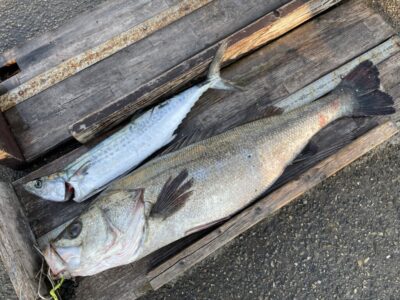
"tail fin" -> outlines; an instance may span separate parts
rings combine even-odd
[[[363,116],[386,115],[392,114],[396,111],[393,106],[394,103],[392,97],[379,89],[380,83],[379,72],[377,68],[372,62],[368,60],[361,63],[346,76],[338,87],[339,88],[351,89],[354,96],[354,103],[352,115],[355,116]]]
[[[227,48],[227,43],[225,40],[221,45],[216,54],[210,66],[208,74],[208,81],[210,84],[210,88],[214,89],[234,91],[239,91],[243,90],[243,88],[227,80],[222,79],[220,75],[220,70],[226,48]]]

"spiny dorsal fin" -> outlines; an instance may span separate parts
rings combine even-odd
[[[181,173],[179,173],[173,180],[171,176],[164,185],[157,199],[157,201],[151,209],[150,216],[155,217],[160,217],[164,219],[168,217],[180,209],[191,195],[193,191],[190,190],[193,184],[193,179],[187,180],[188,176],[188,172],[185,168]]]

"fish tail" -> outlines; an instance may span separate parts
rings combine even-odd
[[[234,83],[227,80],[221,78],[220,71],[224,56],[227,45],[227,41],[224,41],[219,48],[210,66],[207,78],[211,89],[225,90],[232,91],[241,91],[244,89]]]
[[[345,77],[337,88],[340,90],[351,90],[353,103],[351,112],[351,116],[367,116],[386,115],[393,114],[395,111],[393,98],[386,93],[380,90],[380,83],[379,72],[376,66],[371,61],[367,60],[360,64]]]

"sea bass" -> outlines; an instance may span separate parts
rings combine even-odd
[[[103,189],[111,182],[134,168],[156,151],[171,142],[174,138],[174,133],[183,120],[200,97],[209,89],[234,90],[239,89],[231,83],[221,79],[220,74],[220,66],[227,43],[223,43],[219,49],[210,67],[207,81],[199,85],[194,86],[153,108],[132,121],[119,131],[112,135],[70,164],[62,171],[36,179],[25,184],[24,188],[29,192],[47,200],[62,202],[72,199],[77,202],[82,202]]]
[[[164,246],[195,232],[208,227],[231,216],[259,197],[263,193],[280,177],[284,170],[297,156],[315,134],[330,123],[343,117],[358,116],[386,115],[394,113],[393,101],[390,96],[379,90],[379,74],[377,69],[371,62],[366,61],[353,70],[332,93],[308,105],[283,115],[262,119],[249,123],[160,157],[151,161],[129,175],[115,182],[99,195],[89,208],[67,226],[44,250],[44,256],[54,276],[62,275],[68,277],[93,275],[107,269],[133,262]]]

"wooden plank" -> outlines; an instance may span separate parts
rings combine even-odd
[[[205,7],[199,9],[187,17],[183,18],[161,30],[65,80],[60,84],[55,85],[35,96],[6,111],[5,115],[11,126],[26,159],[30,161],[38,156],[71,138],[68,127],[89,113],[98,109],[126,94],[168,70],[212,44],[240,29],[269,12],[288,2],[290,0],[251,0],[247,1],[235,0],[214,0]],[[52,128],[51,135],[48,128]]]
[[[374,64],[378,64],[389,58],[400,51],[400,36],[394,36],[380,45],[353,60],[332,72],[326,75],[302,89],[294,93],[288,97],[273,104],[286,112],[303,106],[321,97],[329,92],[341,82],[342,78],[363,61],[368,60],[372,61]],[[388,79],[386,76],[383,80],[388,84]]]
[[[16,105],[62,81],[127,47],[140,40],[180,19],[198,9],[208,4],[214,0],[182,0],[180,3],[120,34],[103,43],[80,54],[64,61],[60,64],[35,77],[2,95],[0,95],[0,110],[5,111]]]
[[[24,163],[24,158],[10,130],[9,126],[4,118],[3,114],[0,111],[0,163],[7,166],[12,167],[16,167]]]
[[[256,56],[252,56],[256,67],[252,69],[240,68],[240,74],[227,70],[223,72],[224,76],[229,76],[242,82],[250,91],[233,95],[232,101],[239,101],[237,106],[230,104],[229,95],[216,92],[208,92],[195,107],[193,111],[201,112],[200,118],[208,118],[204,102],[218,108],[220,115],[224,111],[222,106],[214,102],[228,103],[228,107],[232,108],[224,118],[236,118],[235,122],[240,123],[241,113],[246,106],[238,97],[248,97],[251,104],[263,97],[263,101],[280,99],[286,97],[306,84],[310,83],[344,63],[361,54],[393,35],[393,30],[384,22],[380,16],[372,12],[357,1],[352,1],[343,5],[357,10],[353,16],[346,11],[342,13],[348,17],[336,16],[336,20],[330,20],[338,26],[338,31],[332,30],[331,25],[326,22],[317,23],[311,22],[288,35],[290,39],[285,36],[269,46],[263,47],[258,62]],[[95,72],[85,79],[78,77],[82,74],[91,71],[92,67],[64,81],[69,83],[73,81],[70,89],[65,88],[50,96],[50,91],[60,85],[55,86],[41,93],[41,99],[34,100],[37,106],[33,111],[28,100],[18,105],[18,110],[12,109],[6,112],[6,117],[12,126],[14,134],[27,160],[31,159],[47,150],[70,136],[66,129],[65,125],[74,123],[89,111],[95,111],[94,107],[101,108],[107,103],[105,97],[113,97],[118,91],[112,91],[107,87],[109,83],[102,78],[115,66],[111,64],[102,74]],[[81,91],[83,96],[65,102],[76,90],[80,90],[85,82],[85,88],[89,86],[89,91]],[[152,62],[143,59],[140,63],[145,65],[155,70],[160,66],[154,66]],[[246,57],[243,62],[235,63],[235,68],[246,65]],[[139,73],[135,75],[143,79],[150,73]],[[95,89],[97,93],[92,97],[85,99],[85,95],[93,93]],[[164,58],[164,64],[168,64],[174,58],[168,59]],[[320,48],[318,52],[309,45],[315,45]],[[163,30],[169,30],[180,21]],[[199,9],[194,15],[200,14],[203,9]],[[219,119],[211,117],[214,124]],[[178,53],[180,49],[176,49],[170,53]],[[127,72],[132,69],[127,63]],[[364,36],[355,35],[363,31]],[[202,128],[208,128],[206,124],[201,124]],[[152,52],[154,47],[150,48],[146,52]],[[344,33],[349,27],[349,35]],[[251,83],[252,76],[258,74]],[[136,90],[131,86],[128,91]],[[138,46],[146,39],[134,45]],[[302,68],[306,72],[300,75]],[[163,58],[161,53],[157,60]],[[51,134],[47,128],[52,128]],[[114,56],[100,63],[106,62]],[[159,33],[155,33],[150,39]],[[327,58],[322,60],[323,55]]]
[[[40,259],[33,247],[35,241],[34,237],[11,184],[0,182],[0,257],[10,278],[19,299],[33,300],[37,299],[39,289],[38,288],[39,280],[36,276],[40,268]],[[43,281],[40,287],[44,287]],[[43,292],[42,288],[39,292]]]
[[[84,143],[103,132],[118,124],[139,109],[149,105],[159,98],[166,95],[190,82],[190,81],[206,72],[209,65],[214,54],[220,45],[220,42],[210,47],[149,82],[141,86],[136,90],[125,95],[103,108],[90,114],[77,122],[70,127],[70,131],[74,138],[83,143]],[[282,35],[336,4],[340,2],[333,0],[329,1],[315,0],[308,1],[300,0],[294,0],[261,18],[237,32],[227,38],[228,46],[223,60],[227,64],[249,53]]]
[[[156,15],[169,7],[179,2],[176,0],[172,1],[160,0],[139,0],[135,1],[123,0],[116,0],[112,1],[107,1],[97,5],[95,10],[84,13],[72,19],[55,31],[46,33],[25,43],[23,45],[7,51],[0,56],[0,61],[5,64],[12,61],[16,62],[21,69],[21,73],[15,76],[18,80],[13,84],[8,84],[8,90],[10,90],[43,72],[58,65],[64,61],[108,40],[117,35],[143,22],[147,19]],[[4,83],[0,83],[0,90],[1,90]]]
[[[391,33],[378,17],[363,6],[356,6],[355,2],[350,2],[303,26],[308,30],[298,29],[279,40],[232,65],[224,70],[224,75],[231,80],[238,76],[250,89],[240,95],[227,95],[216,92],[208,93],[184,124],[182,131],[187,133],[191,127],[218,132],[218,128],[226,129],[240,124],[252,116],[246,114],[253,104],[261,99],[263,104],[276,99],[281,99],[316,80],[354,58],[344,51],[348,49],[359,55],[379,44],[380,40],[373,36],[383,33]],[[154,256],[151,255],[136,263],[107,271],[97,276],[79,279],[79,285],[75,292],[81,298],[101,299],[138,297],[152,288],[147,277],[150,262]],[[29,176],[14,183],[15,188],[26,211],[30,224],[38,237],[80,213],[84,207],[74,203],[60,204],[43,201],[25,193],[21,188],[21,183],[34,177]],[[343,119],[332,128],[324,133],[324,137],[329,138],[322,144],[329,145],[331,141],[339,139],[342,133],[357,128],[369,128],[377,123],[374,119],[362,119],[362,123],[356,119]],[[399,61],[395,61],[384,70],[381,68],[386,61],[379,65],[383,79],[383,85],[396,87],[396,79],[385,75],[399,67]],[[52,173],[61,167],[71,158],[67,155],[54,164],[49,164],[44,169],[36,171],[35,176],[44,175],[43,171]],[[299,170],[304,171],[311,166],[307,163],[315,160],[312,158]],[[208,113],[208,119],[197,118],[203,111]],[[240,117],[231,119],[233,111]],[[315,44],[320,46],[320,52],[316,53]],[[294,72],[303,69],[305,73],[301,74]],[[223,108],[229,113],[228,118],[225,116]],[[351,40],[351,50],[346,44]],[[72,155],[78,155],[82,148]],[[263,100],[272,94],[268,101]],[[396,103],[399,103],[400,98],[396,98]],[[333,23],[337,26],[332,30]],[[253,95],[260,95],[253,99]],[[265,87],[270,81],[272,84]],[[220,123],[213,121],[219,119]],[[346,59],[340,59],[344,55]],[[282,52],[283,56],[279,59]]]
[[[336,154],[328,158],[309,170],[298,178],[290,182],[283,187],[259,201],[202,239],[187,248],[176,256],[150,272],[148,275],[151,287],[155,290],[177,277],[187,270],[242,233],[266,218],[304,193],[315,186],[323,180],[337,172],[375,147],[387,140],[399,131],[393,122],[388,122],[372,130],[341,150]]]
[[[238,78],[247,88],[246,92],[228,95],[220,92],[209,92],[192,111],[180,129],[179,134],[184,135],[190,134],[194,128],[217,134],[227,129],[247,122],[249,118],[262,116],[262,111],[249,111],[255,102],[264,105],[276,99],[283,99],[289,92],[287,88],[289,82],[296,82],[297,86],[292,83],[293,93],[327,73],[333,71],[343,62],[362,54],[367,44],[369,50],[372,40],[379,44],[378,33],[386,34],[390,32],[380,18],[363,6],[350,2],[292,32],[283,38],[232,65],[224,70],[223,75],[227,78],[232,79]],[[86,150],[82,148],[70,156],[66,156],[38,171],[23,178],[15,183],[15,188],[27,213],[28,218],[33,230],[38,237],[76,216],[89,202],[81,204],[73,203],[49,203],[27,193],[21,188],[21,184],[34,178],[57,171]],[[336,22],[337,31],[332,31],[332,22]],[[395,68],[400,62],[394,62],[390,67]],[[319,51],[314,50],[316,45],[320,47]],[[344,27],[349,29],[344,33]],[[302,68],[305,73],[299,73]],[[343,43],[336,43],[339,39]],[[310,58],[305,61],[304,57]]]

